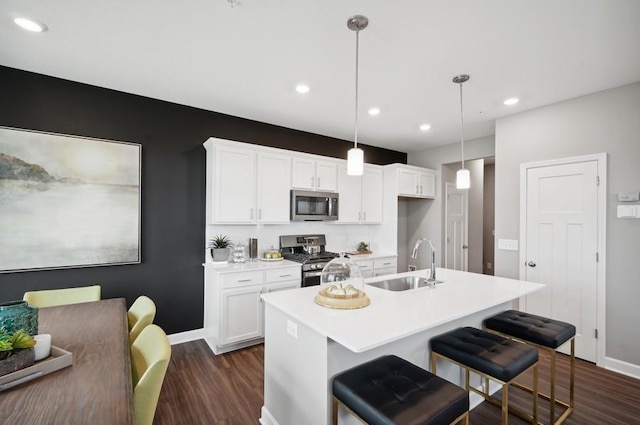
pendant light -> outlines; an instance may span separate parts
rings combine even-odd
[[[364,161],[362,149],[358,148],[358,67],[359,45],[359,31],[364,30],[368,25],[368,20],[365,16],[357,15],[348,19],[347,24],[348,28],[356,33],[356,50],[355,73],[355,120],[354,143],[354,147],[349,149],[347,157],[347,175],[363,175],[363,163]]]
[[[470,189],[470,171],[464,168],[464,132],[463,107],[462,84],[470,79],[470,76],[467,74],[461,74],[454,77],[453,80],[454,83],[459,84],[460,92],[460,110],[461,144],[461,161],[462,165],[461,169],[457,171],[456,178],[456,187],[459,189]]]

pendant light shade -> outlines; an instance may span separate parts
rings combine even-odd
[[[359,45],[359,32],[367,27],[368,23],[368,19],[364,16],[360,15],[356,15],[348,19],[347,24],[348,28],[356,33],[356,50],[355,73],[355,110],[354,143],[354,147],[348,151],[347,162],[347,175],[363,175],[364,152],[357,146],[358,142],[358,67]]]
[[[456,188],[459,189],[469,189],[470,187],[470,171],[467,169],[462,169],[458,170],[456,176]]]
[[[349,149],[348,153],[347,164],[347,175],[363,175],[363,165],[364,159],[363,150],[359,148],[356,147]]]
[[[463,108],[462,84],[470,79],[470,76],[467,74],[461,74],[454,77],[453,80],[454,83],[459,84],[460,92],[460,123],[461,133],[461,162],[462,166],[460,170],[457,171],[456,178],[456,189],[470,189],[470,171],[464,168],[464,131]]]

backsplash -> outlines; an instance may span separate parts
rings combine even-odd
[[[325,234],[327,243],[326,249],[333,252],[350,251],[355,250],[358,243],[362,241],[370,243],[370,249],[375,252],[377,248],[374,238],[379,225],[360,225],[356,224],[340,225],[329,222],[292,222],[287,224],[277,225],[207,225],[206,232],[206,243],[215,235],[222,234],[229,236],[233,243],[241,243],[247,246],[249,238],[258,238],[258,254],[269,248],[279,249],[279,236],[283,235],[306,234]]]

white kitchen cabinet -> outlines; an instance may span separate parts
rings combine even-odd
[[[263,285],[254,285],[245,287],[223,290],[221,296],[221,326],[220,345],[225,345],[248,340],[258,338],[263,336],[263,306],[260,297],[263,292]]]
[[[291,168],[291,161],[290,157],[273,153],[258,153],[257,164],[257,195],[256,202],[257,212],[256,221],[259,223],[288,223],[290,218],[290,190]]]
[[[421,198],[435,198],[436,194],[436,171],[423,168],[397,164],[397,188],[398,196],[414,197]]]
[[[289,156],[280,154],[264,149],[243,147],[243,144],[209,139],[205,144],[207,151],[207,189],[211,191],[207,204],[208,223],[214,224],[289,223],[289,200],[291,172],[291,160]]]
[[[374,259],[374,273],[373,273],[375,277],[389,275],[397,273],[397,257],[382,257]]]
[[[338,191],[340,196],[338,224],[355,223],[362,223],[373,224],[382,222],[383,208],[383,172],[381,167],[373,165],[365,164],[364,171],[362,176],[351,176],[347,174],[347,168],[345,164],[338,167]]]
[[[248,263],[244,264],[230,264],[222,268],[211,266],[205,266],[205,293],[204,316],[205,340],[216,354],[227,352],[262,342],[264,335],[264,305],[261,298],[262,294],[266,293],[298,288],[301,282],[301,267],[298,265],[279,267],[257,263]]]
[[[364,278],[374,277],[374,263],[372,259],[369,259],[359,260],[353,256],[351,258],[354,263],[359,267],[362,274]]]
[[[212,179],[213,192],[211,209],[213,214],[209,217],[211,223],[254,223],[256,214],[255,206],[256,192],[256,155],[254,151],[238,148],[217,146],[208,151],[208,160],[207,173]]]
[[[337,162],[317,160],[311,158],[297,157],[292,158],[292,180],[291,185],[293,188],[319,191],[337,192]]]

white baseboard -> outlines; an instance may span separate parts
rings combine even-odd
[[[205,332],[204,328],[200,328],[202,329],[197,329],[168,335],[169,340],[171,345],[172,345],[203,339],[205,336]]]
[[[262,406],[261,411],[261,417],[258,422],[262,425],[278,425],[278,423],[266,407],[267,406]]]
[[[640,379],[640,365],[638,365],[608,357],[605,357],[604,368],[636,379]]]

